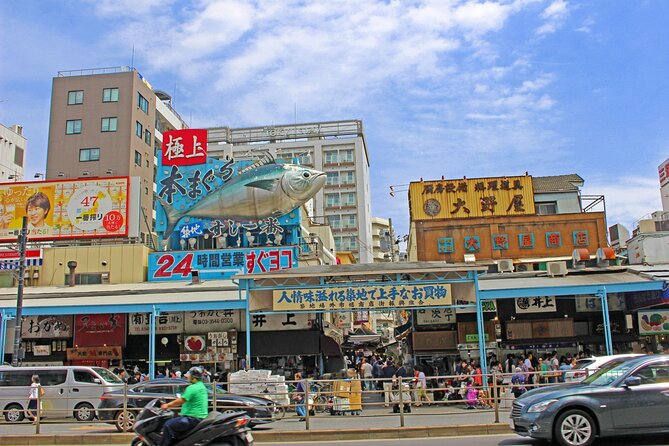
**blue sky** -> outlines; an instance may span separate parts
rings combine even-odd
[[[1,1],[3,24],[0,34],[0,120],[4,125],[21,124],[28,139],[27,178],[45,170],[51,79],[63,70],[130,65],[134,43],[134,64],[154,87],[174,93],[175,108],[194,127],[227,126],[235,127],[290,123],[307,122],[362,118],[371,161],[372,210],[375,216],[392,217],[400,234],[408,232],[408,205],[405,193],[391,198],[388,187],[420,179],[518,175],[528,171],[533,176],[578,173],[585,179],[584,193],[606,195],[608,223],[621,222],[630,227],[636,220],[661,207],[657,167],[669,154],[669,2],[665,0],[619,0],[379,1],[373,0],[275,1],[165,1],[161,0]]]

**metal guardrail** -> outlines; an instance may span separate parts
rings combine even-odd
[[[270,417],[254,417],[257,423],[276,421],[296,412],[299,407],[304,407],[305,430],[310,430],[312,419],[338,415],[354,415],[362,417],[397,417],[399,427],[406,427],[406,417],[418,417],[428,415],[453,415],[461,412],[451,410],[455,407],[477,409],[477,413],[494,413],[495,424],[500,422],[500,409],[510,408],[518,385],[511,382],[513,374],[495,373],[486,375],[451,375],[426,377],[428,388],[416,387],[417,379],[412,377],[380,379],[352,379],[304,380],[307,390],[301,394],[295,391],[297,381],[285,381],[289,388],[289,392],[269,393],[229,393],[215,385],[211,387],[211,409],[219,412],[243,410],[248,411],[263,408],[269,409]],[[97,399],[98,405],[91,408],[92,398],[79,398],[80,403],[74,407],[59,400],[67,400],[75,386],[45,386],[46,396],[38,398],[38,407],[42,407],[41,414],[35,421],[35,433],[39,434],[42,425],[68,423],[85,404],[85,410],[81,413],[91,415],[85,421],[91,423],[112,423],[122,432],[131,431],[136,416],[152,398],[128,390],[134,386],[123,385],[115,386],[115,394],[106,393]],[[0,389],[0,426],[12,424],[9,420],[31,422],[27,409],[27,396],[13,399],[7,396]],[[528,389],[556,384],[563,375],[562,371],[548,372],[522,372],[528,381],[520,386]],[[276,401],[272,406],[226,404],[222,400],[227,395],[261,397]],[[120,400],[113,407],[105,408],[98,407],[103,399],[116,398]],[[365,409],[392,407],[393,413],[381,413],[366,414]],[[411,407],[424,406],[430,407],[429,411],[414,412]],[[277,385],[275,381],[254,381],[255,385]],[[115,415],[102,421],[99,415],[111,412]],[[170,384],[148,381],[143,384],[160,386]],[[166,400],[174,399],[177,395],[165,395]],[[227,382],[220,385],[241,384]],[[477,381],[482,385],[471,385]]]

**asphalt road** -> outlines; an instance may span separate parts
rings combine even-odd
[[[367,446],[412,446],[418,444],[422,446],[546,446],[550,443],[523,438],[515,435],[490,435],[488,436],[477,436],[409,439],[397,440],[378,440],[323,442],[275,443],[261,443],[265,446],[295,445],[306,446],[331,446],[340,445],[344,443],[353,444],[359,444],[363,443]],[[596,442],[593,446],[664,446],[669,445],[669,434],[661,438],[655,438],[651,439],[637,438],[607,439]]]

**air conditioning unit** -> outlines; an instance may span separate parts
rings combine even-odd
[[[568,272],[567,269],[567,265],[565,261],[561,261],[557,262],[547,262],[547,272],[550,277],[561,276],[566,276]]]
[[[502,260],[498,260],[497,265],[498,272],[502,273],[505,272],[512,272],[514,271],[514,267],[513,260],[511,259],[500,259]]]

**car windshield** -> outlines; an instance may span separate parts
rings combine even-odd
[[[123,381],[117,376],[113,373],[107,369],[103,368],[93,368],[94,371],[102,378],[107,382],[109,383],[118,384],[123,384]]]
[[[583,369],[592,364],[596,361],[593,360],[579,360],[577,363],[576,367],[573,368],[575,369]]]
[[[614,360],[604,365],[595,373],[581,382],[584,384],[594,386],[605,386],[609,385],[633,367],[625,360]]]

